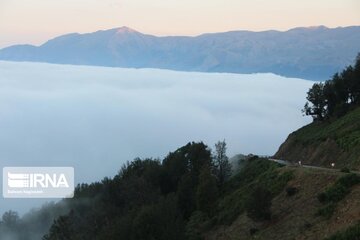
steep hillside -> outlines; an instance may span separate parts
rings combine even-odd
[[[343,173],[336,171],[331,171],[315,169],[310,169],[298,167],[284,167],[278,171],[283,172],[293,172],[293,177],[287,184],[284,191],[281,191],[277,196],[273,198],[271,207],[272,217],[271,221],[255,221],[249,218],[246,213],[242,213],[231,224],[219,226],[212,229],[205,234],[205,239],[210,240],[223,240],[234,239],[238,240],[257,239],[279,239],[283,240],[288,239],[304,240],[307,239],[318,240],[325,239],[339,232],[343,232],[356,224],[360,219],[360,186],[358,177],[358,183],[352,186],[343,199],[327,205],[319,201],[319,193],[324,192],[328,189],[333,189],[340,182],[345,182],[339,179],[349,179],[353,177],[349,174]],[[291,196],[289,189],[296,189]],[[359,238],[340,238],[352,240]]]
[[[55,204],[51,204],[33,211],[21,218],[13,211],[5,212],[0,223],[0,239],[38,240],[44,235],[43,240],[76,240],[80,239],[97,240],[121,239],[136,240],[182,240],[275,239],[284,240],[323,239],[340,233],[351,237],[343,238],[333,237],[333,239],[358,240],[359,230],[357,223],[360,219],[360,175],[331,170],[284,166],[264,158],[252,156],[243,164],[242,168],[221,182],[219,176],[220,170],[214,162],[208,147],[202,143],[190,143],[170,153],[163,161],[148,159],[137,159],[123,166],[114,178],[105,178],[100,182],[77,185],[73,199],[65,199]]]
[[[338,168],[347,167],[358,170],[360,169],[360,107],[335,120],[330,120],[322,122],[314,122],[290,134],[285,142],[280,147],[275,156],[275,158],[288,160],[296,162],[301,161],[305,164],[315,165],[329,167],[331,163],[335,163],[337,169]]]
[[[314,80],[326,80],[335,72],[351,62],[356,53],[360,51],[360,26],[332,28],[320,26],[309,28],[296,28],[286,31],[264,31],[260,32],[242,31],[236,31],[206,34],[194,37],[175,36],[169,37],[159,37],[141,33],[126,27],[117,28],[113,29],[84,34],[73,33],[61,36],[48,41],[41,46],[21,45],[12,46],[0,50],[0,59],[12,61],[32,61],[53,63],[142,68],[158,68],[189,71],[247,73],[271,72],[282,76],[295,77]]]

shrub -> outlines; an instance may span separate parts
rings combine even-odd
[[[328,203],[327,205],[317,210],[317,215],[325,217],[327,219],[331,218],[334,212],[336,207],[336,203],[338,202],[346,196],[350,191],[352,186],[353,186],[360,183],[360,176],[356,174],[346,174],[338,179],[335,183],[335,184],[328,188],[323,192],[318,195],[318,200],[322,203]]]
[[[295,187],[290,187],[286,188],[286,190],[287,196],[291,196],[295,195],[298,191],[299,190]]]
[[[319,209],[318,208],[317,215],[320,216],[321,216],[327,219],[330,219],[332,216],[336,208],[336,204],[335,203],[331,203],[327,205],[326,206]]]
[[[337,202],[344,198],[350,191],[350,189],[352,186],[360,183],[360,176],[356,174],[348,174],[341,177],[336,181],[334,185],[328,188],[323,192],[318,195],[318,200],[323,203],[333,202]]]
[[[349,191],[349,189],[348,189],[342,185],[338,184],[335,185],[329,188],[324,192],[319,194],[318,196],[318,200],[323,203],[333,202],[337,202],[339,201],[347,195]]]
[[[249,232],[251,236],[255,234],[260,230],[256,228],[250,228]]]
[[[354,173],[350,174],[343,176],[337,181],[337,183],[349,188],[355,185],[360,183],[360,176]]]

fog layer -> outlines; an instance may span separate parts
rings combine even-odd
[[[254,74],[250,75],[182,72],[152,69],[130,69],[25,63],[0,62],[0,167],[11,166],[74,166],[76,182],[88,182],[101,179],[106,176],[113,176],[124,162],[137,157],[161,157],[190,141],[203,141],[211,146],[218,140],[226,139],[228,146],[228,155],[240,153],[273,154],[289,133],[308,123],[311,119],[302,117],[301,110],[305,100],[306,92],[313,83],[305,80],[285,78],[272,74]],[[0,199],[0,214],[9,208],[22,212],[40,201]]]

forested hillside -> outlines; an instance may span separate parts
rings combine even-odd
[[[271,199],[281,191],[292,176],[291,172],[281,173],[277,171],[278,165],[267,160],[258,158],[254,156],[249,159],[241,171],[230,178],[231,168],[226,153],[226,142],[217,142],[213,154],[205,144],[192,142],[167,155],[162,161],[155,159],[137,159],[123,166],[114,178],[106,178],[99,182],[77,186],[73,199],[65,199],[60,202],[35,211],[23,218],[19,218],[13,211],[5,213],[0,228],[2,236],[11,235],[17,239],[37,239],[32,237],[40,233],[52,217],[56,218],[43,239],[162,239],[166,240],[175,239],[201,239],[204,233],[218,225],[232,223],[240,213],[245,212],[247,208],[250,216],[255,219],[266,220],[271,218]],[[261,208],[253,204],[262,204]],[[247,197],[253,199],[248,202]]]
[[[266,159],[251,155],[242,160],[241,170],[233,169],[233,176],[230,175],[225,142],[219,142],[216,146],[216,151],[212,154],[206,145],[200,142],[188,144],[170,153],[162,161],[154,159],[137,159],[124,165],[114,178],[106,178],[99,182],[78,185],[73,199],[65,199],[55,204],[50,204],[33,211],[21,218],[14,212],[10,211],[4,214],[0,223],[0,239],[31,239],[56,240],[101,239],[157,240],[186,239],[190,240],[213,239],[320,239],[334,235],[333,239],[357,239],[350,237],[359,235],[359,226],[355,223],[360,220],[360,207],[358,201],[360,194],[360,175],[331,171],[282,166]]]
[[[312,88],[308,91],[307,102],[304,108],[304,114],[313,116],[314,122],[290,134],[286,141],[280,147],[274,157],[296,162],[301,161],[305,164],[324,166],[329,167],[331,163],[335,163],[338,168],[346,167],[360,170],[360,66],[360,55],[358,55],[354,65],[350,65],[342,71],[334,75],[333,78],[325,82],[315,83]]]

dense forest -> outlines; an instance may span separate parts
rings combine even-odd
[[[154,239],[158,240],[185,239],[202,239],[201,235],[203,231],[219,224],[229,224],[242,212],[247,211],[250,217],[258,221],[264,221],[271,218],[270,206],[272,197],[282,189],[291,176],[287,174],[280,175],[275,171],[280,165],[252,155],[247,161],[243,160],[243,167],[239,170],[231,169],[226,152],[226,141],[218,141],[213,153],[208,146],[201,142],[192,142],[170,153],[161,161],[157,159],[137,159],[122,166],[118,174],[112,178],[105,178],[101,181],[90,184],[81,184],[76,187],[74,198],[47,205],[38,210],[28,214],[21,218],[14,212],[10,211],[5,213],[0,224],[0,232],[4,237],[6,233],[16,235],[15,239],[36,239],[31,237],[42,231],[49,232],[41,238],[45,240],[100,239]],[[45,230],[49,220],[55,216],[56,220]],[[263,183],[254,187],[252,182],[256,179]],[[238,195],[237,190],[242,186],[244,194]]]
[[[357,55],[354,66],[348,66],[342,71],[336,74],[329,80],[325,81],[325,83],[321,82],[314,84],[307,94],[307,102],[304,107],[303,112],[307,115],[313,116],[314,121],[323,121],[334,117],[336,118],[345,115],[349,111],[360,105],[360,54]]]

